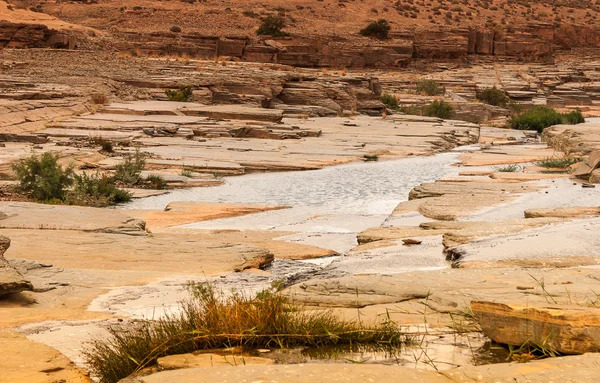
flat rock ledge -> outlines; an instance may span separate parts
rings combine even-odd
[[[545,307],[539,306],[507,304],[484,301],[472,301],[471,307],[485,335],[499,343],[516,346],[520,346],[528,343],[565,354],[580,354],[600,351],[600,309],[592,307],[580,306],[549,305]]]
[[[32,284],[23,277],[17,270],[10,266],[3,256],[5,252],[10,246],[10,239],[0,235],[0,296],[17,293],[33,289]]]
[[[488,365],[463,367],[436,372],[419,370],[403,367],[372,364],[306,364],[284,365],[215,365],[214,367],[192,368],[159,372],[151,375],[130,377],[120,381],[120,383],[246,383],[254,382],[284,383],[346,383],[350,382],[407,383],[457,383],[461,382],[470,383],[512,383],[516,382],[535,383],[561,382],[566,383],[595,383],[600,372],[600,354],[593,354],[546,359],[525,363],[504,363]]]

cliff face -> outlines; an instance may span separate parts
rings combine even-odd
[[[555,43],[555,35],[554,26],[547,24],[532,24],[515,29],[509,32],[500,32],[485,28],[465,28],[410,31],[393,33],[389,40],[376,40],[353,38],[325,38],[296,36],[281,38],[252,38],[241,36],[203,36],[196,34],[154,33],[150,34],[127,33],[123,39],[114,44],[114,48],[120,51],[128,51],[134,54],[155,55],[186,55],[192,57],[212,59],[222,57],[254,62],[273,63],[305,67],[362,68],[369,67],[373,68],[398,67],[406,66],[413,58],[462,60],[471,54],[510,57],[525,61],[537,61],[551,59]]]

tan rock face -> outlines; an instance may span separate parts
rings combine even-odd
[[[10,246],[10,239],[0,235],[0,296],[17,293],[23,291],[30,290],[33,288],[30,282],[24,279],[24,278],[17,270],[10,266],[4,258],[4,253]]]
[[[167,369],[195,368],[202,367],[229,366],[256,365],[274,364],[274,360],[266,358],[230,354],[200,353],[195,354],[183,354],[166,356],[158,359],[157,363],[160,368]]]
[[[573,207],[569,208],[556,208],[536,209],[532,209],[524,211],[525,218],[555,217],[560,218],[573,218],[589,216],[595,216],[600,215],[600,208],[596,207]]]
[[[482,301],[475,301],[470,304],[484,333],[498,343],[520,346],[529,343],[565,354],[580,354],[600,351],[600,309],[585,307],[555,305],[551,306],[526,306],[514,304],[505,304]]]

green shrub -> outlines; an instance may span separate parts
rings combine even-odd
[[[155,364],[158,358],[168,355],[190,353],[199,350],[208,350],[233,347],[258,348],[321,347],[340,345],[384,345],[389,348],[398,348],[411,341],[389,318],[376,325],[364,325],[359,322],[340,319],[330,310],[305,310],[300,306],[291,303],[287,297],[269,290],[258,293],[254,298],[240,293],[226,294],[219,292],[210,284],[194,284],[189,287],[193,298],[182,303],[179,312],[162,319],[137,322],[136,326],[123,329],[110,329],[111,336],[107,339],[97,340],[84,351],[85,359],[93,374],[99,377],[102,383],[114,383],[132,374]]]
[[[66,202],[73,205],[80,205],[101,207],[121,203],[127,202],[131,200],[131,194],[124,190],[120,189],[116,186],[112,177],[108,177],[104,175],[96,174],[91,176],[84,172],[82,175],[74,175],[74,188],[67,193]]]
[[[115,174],[114,179],[120,182],[126,186],[134,186],[139,183],[141,179],[140,176],[145,166],[145,158],[138,148],[136,149],[135,154],[126,156],[122,164],[117,165]]]
[[[387,20],[381,18],[380,20],[372,22],[365,28],[360,30],[360,35],[368,37],[375,37],[379,39],[387,39],[391,28]]]
[[[67,189],[73,184],[73,167],[69,166],[65,168],[58,164],[59,155],[55,153],[45,152],[39,157],[35,154],[21,160],[12,166],[20,185],[21,191],[29,195],[29,197],[37,201],[44,202],[50,202],[54,200],[64,201]]]
[[[497,89],[494,85],[494,87],[485,89],[477,93],[477,99],[487,104],[494,106],[503,107],[507,107],[509,100],[507,96],[504,91]]]
[[[563,169],[567,168],[573,164],[580,162],[580,158],[562,157],[549,157],[538,160],[534,163],[539,167],[550,168]]]
[[[280,37],[290,35],[282,30],[286,24],[284,17],[276,15],[268,15],[268,16],[261,18],[261,24],[256,31],[257,35],[268,35]]]
[[[179,90],[166,90],[165,93],[169,101],[182,102],[190,102],[193,97],[193,89],[189,86],[180,86]]]
[[[429,96],[433,96],[442,95],[445,93],[445,87],[442,86],[437,82],[433,80],[420,80],[416,86],[416,90],[419,94],[423,93]]]
[[[546,128],[554,125],[563,124],[574,124],[581,123],[585,121],[580,111],[578,110],[568,113],[562,114],[550,107],[546,106],[535,106],[522,113],[512,118],[509,123],[511,128],[523,130],[535,130],[541,133]]]
[[[436,100],[429,105],[423,108],[423,115],[431,117],[436,117],[444,119],[451,119],[454,115],[454,110],[452,106],[448,103],[444,101],[440,100]]]
[[[380,101],[388,108],[390,109],[397,110],[399,107],[397,98],[393,95],[389,94],[385,93],[387,94],[383,94],[380,98]]]
[[[363,157],[365,161],[370,162],[374,161],[378,161],[379,157],[379,155],[375,154],[365,154]]]
[[[578,108],[577,110],[567,113],[563,114],[563,123],[573,125],[586,122],[580,110]]]
[[[152,189],[160,190],[165,189],[166,189],[168,185],[167,183],[162,176],[154,174],[151,174],[146,177],[145,182],[146,186]]]

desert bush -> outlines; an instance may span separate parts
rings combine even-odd
[[[387,20],[381,18],[380,20],[372,22],[363,29],[360,30],[360,35],[368,37],[375,37],[379,39],[387,39],[391,28]]]
[[[444,119],[451,119],[454,115],[454,110],[452,106],[448,103],[444,101],[440,100],[436,100],[429,105],[423,108],[423,115],[431,117],[436,117]]]
[[[126,186],[134,186],[141,181],[141,173],[145,166],[145,156],[141,153],[139,149],[136,149],[135,154],[126,156],[123,163],[117,165],[115,174],[114,179],[119,182]]]
[[[93,93],[90,97],[93,104],[98,105],[104,105],[108,103],[108,98],[105,94],[101,93]]]
[[[551,157],[543,158],[535,162],[536,165],[541,167],[548,168],[565,169],[581,160],[579,158],[569,157],[559,157],[555,156]]]
[[[541,133],[546,128],[554,125],[563,124],[574,124],[581,123],[585,121],[580,111],[578,110],[569,113],[561,114],[549,106],[535,106],[524,112],[516,116],[512,117],[509,123],[511,128],[523,130],[535,130]]]
[[[59,155],[55,153],[45,152],[39,157],[34,154],[15,163],[12,167],[19,182],[19,188],[31,198],[37,201],[43,202],[64,201],[67,189],[73,184],[73,167],[71,166],[64,168],[58,163]]]
[[[89,175],[83,171],[83,174],[74,176],[74,184],[72,189],[66,195],[65,203],[75,205],[79,205],[101,207],[127,202],[131,200],[131,193],[121,189],[116,186],[113,178],[98,173],[94,175]]]
[[[578,108],[577,110],[566,113],[563,114],[563,123],[573,125],[586,122],[580,110]]]
[[[271,290],[263,291],[252,297],[240,293],[224,294],[209,284],[190,284],[191,299],[182,303],[178,314],[172,314],[163,319],[141,322],[136,326],[121,330],[111,329],[111,338],[95,341],[85,351],[85,358],[93,373],[104,383],[113,383],[156,363],[157,358],[168,355],[188,353],[200,350],[235,347],[268,348],[284,348],[305,346],[320,347],[349,344],[384,344],[390,347],[398,347],[411,340],[389,320],[379,324],[369,325],[339,319],[331,310],[304,310],[301,306],[291,303],[287,297]]]
[[[144,181],[144,182],[148,188],[153,189],[159,190],[166,189],[168,185],[167,183],[162,176],[154,174],[149,174]]]
[[[433,80],[420,80],[416,85],[416,89],[417,93],[421,94],[423,93],[429,96],[433,96],[442,95],[445,93],[445,88],[437,82]]]
[[[170,31],[174,33],[178,33],[182,32],[182,29],[178,26],[172,26],[170,29]]]
[[[387,108],[395,110],[399,107],[397,98],[393,95],[389,94],[385,94],[381,95],[380,100]]]
[[[476,97],[481,101],[487,104],[500,107],[507,107],[509,100],[504,91],[497,89],[494,85],[494,87],[485,89],[477,93]]]
[[[193,89],[189,86],[180,86],[179,90],[166,90],[165,93],[167,97],[168,101],[183,102],[191,102],[193,95]]]
[[[268,35],[280,37],[290,35],[282,30],[286,26],[285,18],[281,16],[277,15],[268,15],[268,16],[261,18],[261,23],[259,27],[256,31],[257,35]]]

